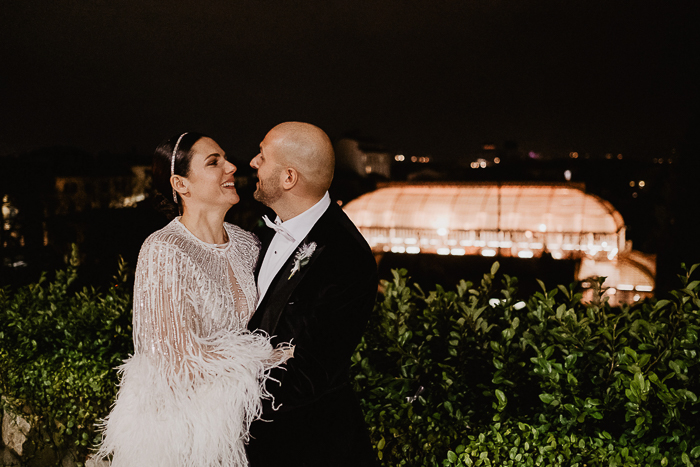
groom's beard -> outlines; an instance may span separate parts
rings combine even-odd
[[[279,180],[280,178],[278,172],[265,180],[259,178],[256,190],[253,196],[258,201],[269,207],[277,201],[282,195],[282,189]]]

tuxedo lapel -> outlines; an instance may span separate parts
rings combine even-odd
[[[286,306],[292,293],[323,252],[326,244],[326,231],[334,208],[332,204],[321,217],[284,264],[271,283],[249,325],[251,329],[261,329],[272,335],[275,330],[281,314]],[[295,261],[295,256],[301,247],[312,243],[316,243],[316,248],[308,263],[290,277]],[[262,259],[261,259],[256,269],[256,281]],[[260,257],[264,257],[262,250]]]
[[[297,253],[303,245],[311,243],[311,232],[290,257],[275,277],[261,304],[260,309],[263,313],[260,324],[260,329],[266,330],[269,334],[273,335],[282,313],[292,293],[313,265],[313,264],[323,252],[324,246],[318,244],[308,263],[293,274],[292,273],[295,263],[295,257]]]
[[[274,231],[268,228],[266,228],[260,232],[259,238],[261,242],[261,248],[254,270],[254,277],[257,285],[259,275],[263,260],[270,245],[274,236]]]

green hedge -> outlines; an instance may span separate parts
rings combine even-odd
[[[535,465],[539,466],[692,465],[700,455],[699,405],[696,395],[700,381],[698,354],[699,316],[698,282],[689,280],[695,266],[680,275],[680,289],[671,293],[668,299],[613,309],[600,297],[593,304],[583,305],[575,286],[546,289],[522,301],[516,297],[517,280],[506,275],[497,276],[497,263],[478,285],[461,282],[453,292],[439,287],[428,293],[409,283],[406,271],[394,271],[394,281],[383,283],[372,322],[353,359],[352,376],[363,405],[375,448],[384,466]],[[34,441],[62,452],[73,449],[83,460],[97,439],[94,423],[107,414],[117,388],[115,367],[131,352],[131,293],[125,265],[121,262],[112,286],[105,291],[76,287],[77,265],[75,253],[71,262],[50,281],[44,277],[37,283],[14,291],[0,287],[0,390],[7,404],[40,420]]]
[[[393,282],[385,282],[372,323],[354,357],[354,381],[361,396],[372,439],[385,466],[535,465],[540,466],[689,465],[700,456],[700,407],[695,393],[700,387],[698,281],[689,282],[695,266],[680,276],[682,289],[672,292],[669,299],[611,309],[601,295],[591,304],[583,304],[574,284],[541,291],[523,302],[516,298],[517,279],[504,275],[496,285],[497,262],[478,286],[462,281],[453,292],[439,287],[426,295],[417,284],[410,288],[406,271],[393,271]]]
[[[117,377],[113,368],[121,363],[133,349],[131,334],[131,297],[125,264],[121,261],[112,286],[104,293],[91,288],[76,290],[77,268],[77,252],[75,248],[66,269],[58,272],[50,283],[44,274],[37,283],[12,291],[6,287],[0,289],[0,393],[16,413],[23,413],[39,423],[32,435],[35,452],[49,445],[61,457],[68,451],[76,452],[83,461],[99,438],[94,426],[97,420],[107,414],[116,393]]]

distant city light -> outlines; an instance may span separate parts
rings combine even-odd
[[[496,255],[496,251],[492,249],[484,249],[481,251],[481,255],[485,257],[493,257]]]
[[[565,170],[564,175],[565,180],[570,181],[571,179],[572,174],[570,170]]]
[[[629,184],[630,187],[634,187],[635,185],[635,181],[630,181]]]
[[[633,298],[634,301],[636,302],[640,300],[641,298],[642,297],[638,294],[635,294]]]
[[[534,255],[532,251],[528,250],[523,250],[518,252],[518,257],[523,258],[532,258]]]
[[[607,292],[610,295],[615,295],[617,292],[618,291],[614,288],[612,287],[608,289]]]
[[[437,234],[441,236],[443,236],[447,235],[448,231],[446,228],[438,228],[437,230]]]
[[[449,255],[450,253],[450,249],[448,248],[438,248],[437,250],[437,254],[440,255]]]
[[[394,253],[403,253],[406,251],[405,247],[401,246],[394,246],[391,248],[391,252]]]
[[[418,161],[418,157],[414,156],[411,157],[411,162],[415,162],[414,163]]]
[[[456,256],[461,256],[465,255],[466,252],[465,249],[461,248],[454,248],[450,250],[450,254]]]
[[[638,196],[637,192],[633,192],[632,195],[633,198],[637,198]]]
[[[396,155],[395,158],[395,160],[400,162],[405,160],[405,156],[403,155]]]
[[[495,157],[493,161],[494,161],[495,164],[499,164],[501,160],[500,159],[499,157]]]
[[[605,156],[605,158],[609,160],[612,159],[612,154],[610,153],[606,153]]]
[[[645,182],[644,180],[640,180],[638,184],[640,188],[646,187],[645,186]]]
[[[544,224],[540,224],[538,227],[539,231],[542,232],[546,232],[547,230],[547,226]]]
[[[618,154],[617,157],[618,160],[622,160],[623,159],[623,155],[622,154]]]
[[[486,144],[482,146],[483,150],[495,150],[496,148],[496,146],[492,144]]]
[[[639,285],[635,287],[636,290],[642,292],[649,292],[653,291],[653,287],[648,285]]]
[[[519,310],[524,308],[526,307],[526,303],[523,301],[519,301],[513,305],[513,307],[515,310]]]
[[[578,158],[579,156],[580,155],[576,152],[570,152],[569,156],[574,159]]]
[[[415,246],[411,246],[406,248],[406,253],[411,254],[417,254],[421,252],[420,247]]]
[[[634,286],[633,285],[625,284],[618,284],[617,288],[622,291],[630,291],[634,290]]]

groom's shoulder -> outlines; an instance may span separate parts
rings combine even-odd
[[[357,259],[364,258],[373,258],[371,250],[366,240],[362,235],[354,224],[340,207],[332,204],[329,208],[328,212],[327,221],[328,242],[344,253],[344,256],[357,257]]]

